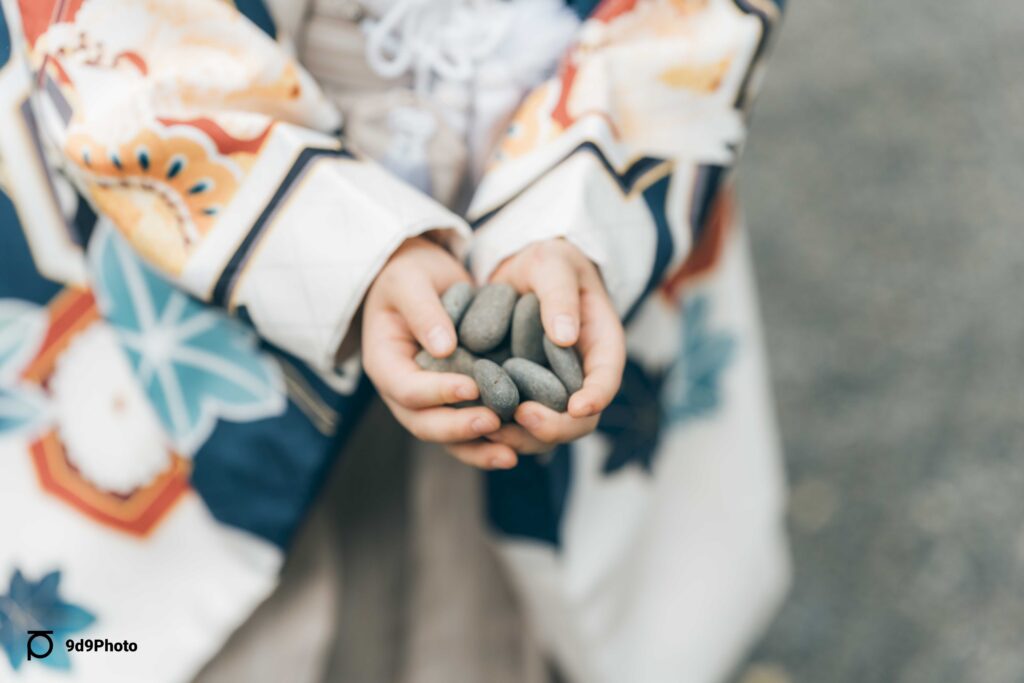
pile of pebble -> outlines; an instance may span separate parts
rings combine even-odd
[[[459,345],[447,358],[434,358],[425,349],[418,352],[416,362],[421,368],[431,371],[460,373],[472,377],[478,386],[481,402],[496,413],[503,421],[509,421],[521,400],[536,401],[558,412],[566,411],[569,396],[583,386],[582,364],[576,349],[557,346],[544,334],[538,297],[531,292],[519,297],[514,288],[506,284],[490,284],[476,291],[467,283],[461,282],[451,286],[440,300],[457,329]]]

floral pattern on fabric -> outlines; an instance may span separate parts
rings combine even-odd
[[[660,404],[660,396],[665,377],[665,372],[649,372],[633,359],[627,359],[620,390],[612,402],[601,415],[598,430],[610,440],[611,448],[603,467],[604,474],[611,474],[630,464],[636,464],[647,472],[651,471],[662,429],[662,416]]]
[[[683,315],[683,350],[676,362],[668,372],[663,393],[665,414],[668,421],[678,425],[694,419],[713,415],[723,402],[721,384],[723,374],[736,355],[736,339],[729,333],[710,329],[710,303],[705,295],[697,295],[686,302]]]
[[[89,192],[100,211],[108,215],[145,258],[171,273],[180,273],[191,251],[212,228],[220,211],[231,201],[243,177],[243,166],[229,155],[219,153],[210,137],[196,127],[179,125],[141,131],[136,136],[117,145],[106,145],[81,132],[68,137],[65,153],[79,165]],[[255,138],[260,143],[267,133],[264,129]],[[225,135],[210,122],[209,126]]]
[[[95,615],[82,607],[67,601],[59,594],[61,571],[52,571],[37,581],[31,581],[22,574],[20,570],[14,569],[7,594],[0,594],[0,644],[15,672],[27,661],[26,650],[27,632],[35,630],[52,631],[53,649],[48,657],[35,660],[41,665],[60,670],[70,670],[71,663],[63,643],[65,637],[84,629],[96,620]]]
[[[145,263],[110,229],[97,235],[90,249],[97,303],[107,322],[114,328],[131,367],[178,453],[193,454],[209,435],[219,418],[235,421],[250,421],[282,414],[286,403],[280,368],[270,356],[258,350],[256,335],[241,323],[202,305],[170,285]]]

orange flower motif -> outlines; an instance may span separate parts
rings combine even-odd
[[[214,224],[220,211],[228,204],[239,186],[242,170],[232,159],[211,151],[191,136],[179,134],[162,135],[152,129],[146,129],[117,147],[104,146],[83,133],[72,134],[67,140],[66,153],[85,174],[89,193],[97,205],[146,259],[171,275],[180,273],[190,252]]]
[[[558,82],[548,82],[530,93],[522,104],[509,125],[491,162],[492,167],[502,161],[521,157],[561,134],[563,130],[562,126],[552,118],[551,113],[558,98]]]

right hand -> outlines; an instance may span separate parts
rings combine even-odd
[[[520,454],[548,452],[557,445],[578,439],[596,430],[602,411],[612,402],[620,387],[626,354],[623,327],[596,267],[579,249],[563,239],[553,239],[532,244],[504,261],[492,275],[492,281],[509,283],[520,292],[534,291],[540,301],[542,324],[548,337],[561,347],[577,346],[582,358],[584,373],[583,387],[570,397],[566,413],[559,413],[535,401],[524,401],[515,412],[515,424],[506,425],[487,438],[508,446]]]

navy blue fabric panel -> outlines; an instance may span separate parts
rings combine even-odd
[[[261,338],[260,347],[285,362],[289,363],[291,367],[316,393],[323,402],[335,410],[341,411],[346,408],[350,399],[348,395],[341,394],[332,389],[317,372],[310,368],[304,360]],[[246,309],[241,306],[238,310],[243,312],[242,321],[255,329]]]
[[[191,479],[193,487],[202,498],[215,518],[226,524],[246,530],[284,549],[288,547],[296,529],[313,502],[343,443],[362,414],[372,393],[371,385],[364,379],[358,390],[340,405],[341,422],[335,435],[327,437],[317,431],[304,414],[289,400],[285,415],[260,421],[240,423],[221,421],[196,455]]]
[[[0,298],[12,297],[26,300],[39,304],[45,304],[61,290],[60,285],[43,277],[36,269],[30,250],[13,204],[6,194],[0,191]]]
[[[570,446],[562,445],[552,454],[550,462],[544,463],[536,456],[522,456],[517,466],[510,470],[493,470],[485,473],[486,510],[489,523],[497,532],[505,536],[539,541],[558,547],[561,542],[561,525],[571,479],[571,467]]]
[[[654,183],[643,192],[643,196],[647,204],[656,228],[656,247],[654,263],[643,293],[627,312],[623,318],[623,322],[626,326],[635,315],[641,304],[664,280],[668,266],[671,261],[674,249],[674,243],[668,223],[666,205],[668,190],[671,180],[671,176],[665,176]]]
[[[601,0],[567,0],[568,5],[577,15],[581,19],[587,18],[597,7],[600,4]]]
[[[9,28],[2,6],[0,6],[0,69],[7,64],[11,55],[11,40]]]
[[[98,217],[88,202],[79,194],[78,200],[78,204],[75,215],[72,222],[78,242],[83,248],[87,246],[98,221]]]
[[[235,0],[236,8],[264,32],[272,38],[276,39],[277,35],[276,26],[271,15],[262,0]]]
[[[694,246],[699,244],[707,224],[710,213],[728,171],[727,167],[712,165],[700,166],[694,192],[690,219]]]

